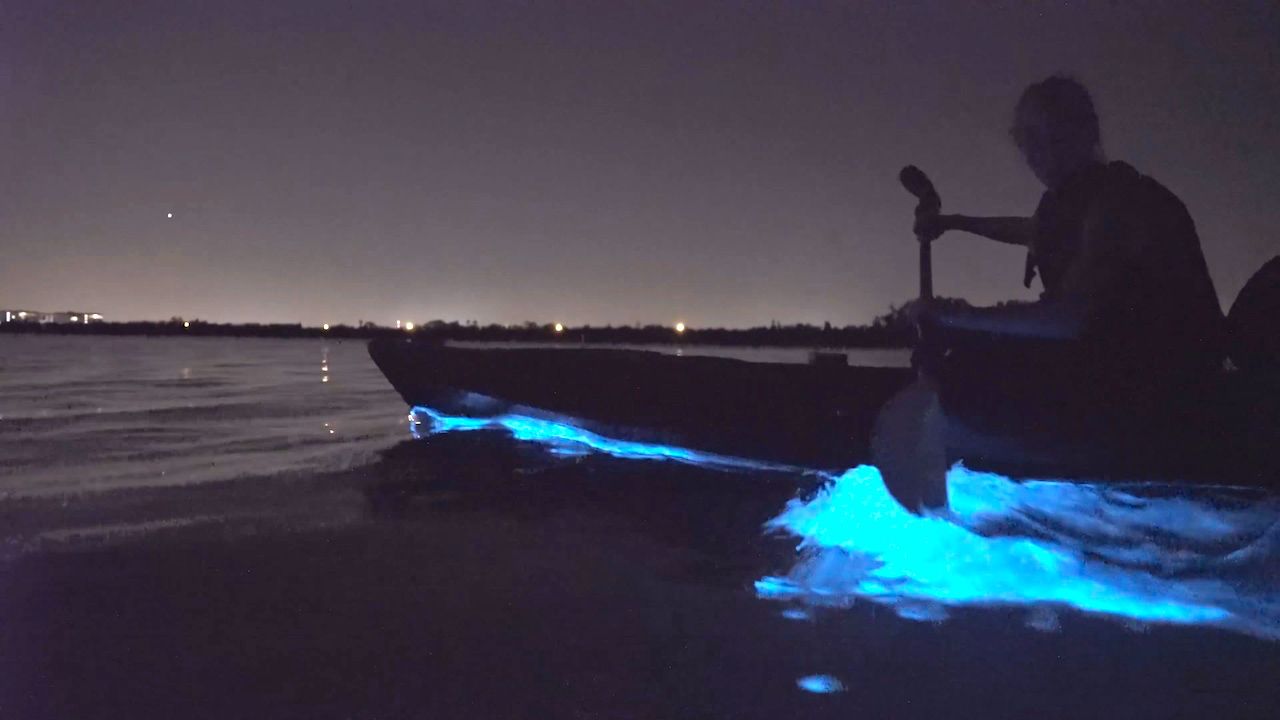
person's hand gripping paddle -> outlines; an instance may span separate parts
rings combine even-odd
[[[880,411],[873,426],[871,442],[872,460],[879,470],[887,490],[906,509],[918,515],[924,508],[941,509],[947,506],[945,435],[946,423],[938,397],[936,381],[925,368],[932,363],[917,361],[917,379],[887,402]],[[940,199],[931,182],[924,173],[914,166],[906,166],[901,172],[899,178],[904,187],[918,199],[917,216],[940,211]],[[919,302],[925,310],[932,299],[931,237],[921,232],[916,235],[919,244],[920,290]],[[927,336],[918,337],[917,360],[927,358],[936,349],[926,346]]]

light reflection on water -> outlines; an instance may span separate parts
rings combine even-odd
[[[861,601],[892,607],[899,616],[913,620],[943,621],[953,609],[968,607],[1025,607],[1028,625],[1044,631],[1058,628],[1058,611],[1072,610],[1129,622],[1214,626],[1280,640],[1280,523],[1280,505],[1275,497],[1251,496],[1226,488],[1175,488],[1157,483],[1120,487],[1039,480],[1022,482],[954,466],[948,478],[952,506],[948,517],[918,517],[904,511],[885,490],[876,468],[864,465],[833,477],[812,498],[791,501],[764,529],[799,537],[798,560],[786,574],[761,578],[754,586],[759,597],[800,605],[846,607]],[[503,428],[520,440],[546,443],[555,453],[603,452],[626,458],[676,461],[719,469],[747,472],[782,468],[675,447],[612,440],[561,422],[515,414],[460,418],[418,406],[410,416],[414,434]],[[802,620],[807,614],[796,610],[787,617]]]
[[[403,402],[369,359],[364,341],[293,339],[5,335],[0,340],[0,495],[38,495],[160,485],[191,484],[254,475],[336,469],[375,460],[377,451],[401,440]]]

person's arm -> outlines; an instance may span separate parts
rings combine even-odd
[[[917,217],[916,232],[932,239],[949,230],[957,230],[981,236],[1003,243],[1027,247],[1033,242],[1036,231],[1035,219],[1023,217],[975,217],[956,214],[930,215]]]

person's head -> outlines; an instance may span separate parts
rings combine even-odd
[[[1055,187],[1081,167],[1102,159],[1099,123],[1089,92],[1078,81],[1064,76],[1053,76],[1028,86],[1017,103],[1011,135],[1035,175],[1048,187]]]

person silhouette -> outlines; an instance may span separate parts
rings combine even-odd
[[[1015,107],[1011,138],[1045,191],[1031,217],[977,217],[941,214],[926,207],[914,220],[919,239],[930,242],[949,231],[962,231],[1029,249],[1023,280],[1028,287],[1037,274],[1043,287],[1039,301],[988,308],[944,307],[915,303],[908,314],[920,324],[923,353],[920,362],[947,421],[932,433],[963,434],[966,438],[1033,431],[1052,433],[1091,432],[1103,417],[1156,416],[1181,389],[1223,366],[1225,322],[1193,221],[1184,204],[1169,190],[1124,162],[1108,161],[1103,153],[1099,121],[1087,89],[1072,77],[1054,76],[1028,86]],[[910,511],[945,501],[945,477],[898,477],[890,490]]]

